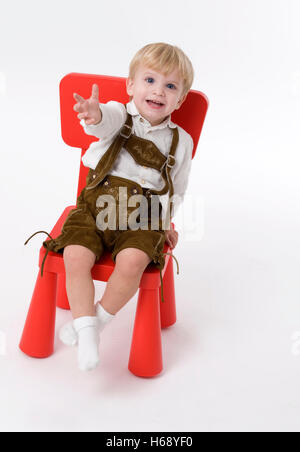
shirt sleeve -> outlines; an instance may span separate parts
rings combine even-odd
[[[81,120],[80,123],[84,130],[87,135],[91,135],[101,139],[107,140],[113,137],[121,128],[125,122],[127,117],[126,107],[121,103],[114,101],[110,101],[105,104],[99,103],[99,107],[101,111],[102,115],[101,122],[95,125],[87,125],[84,119]]]
[[[183,202],[186,190],[187,190],[192,161],[192,154],[194,145],[192,137],[189,135],[187,135],[186,152],[182,164],[177,172],[174,177],[173,182],[174,194],[172,198],[173,202],[173,213],[172,218],[174,217],[179,207]]]

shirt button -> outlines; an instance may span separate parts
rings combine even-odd
[[[141,183],[144,184],[145,182],[144,178],[143,180],[142,178]]]
[[[105,181],[104,184],[105,185],[107,186],[108,185],[108,181]]]
[[[96,174],[93,174],[92,178],[95,179],[96,178]]]

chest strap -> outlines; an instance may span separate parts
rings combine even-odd
[[[87,190],[95,188],[106,176],[109,172],[118,156],[119,153],[127,140],[130,136],[132,132],[132,118],[128,115],[125,123],[117,136],[113,141],[108,149],[102,157],[98,163],[93,174],[92,178],[92,182],[88,182],[86,188]],[[91,170],[88,176],[89,181]]]

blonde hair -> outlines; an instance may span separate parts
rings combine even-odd
[[[194,72],[192,64],[190,60],[180,48],[164,43],[160,42],[146,45],[136,53],[131,62],[129,68],[129,77],[133,79],[140,64],[142,64],[161,73],[166,76],[176,70],[178,70],[179,74],[183,81],[183,90],[182,97],[186,96],[192,85],[194,77]]]

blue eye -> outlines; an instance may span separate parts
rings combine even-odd
[[[173,84],[171,83],[166,86],[169,87],[171,89],[176,89],[176,86]]]
[[[154,81],[155,80],[151,77],[147,77],[149,78],[146,78],[146,81],[149,83],[153,83]]]

